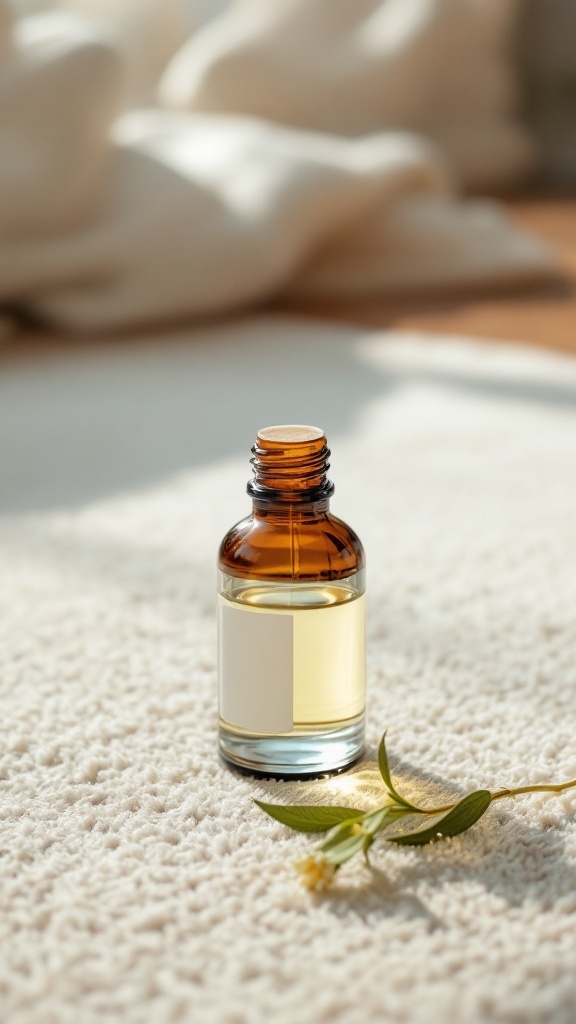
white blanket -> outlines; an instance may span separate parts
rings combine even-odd
[[[345,868],[333,893],[316,899],[300,888],[292,863],[310,844],[259,813],[252,799],[364,802],[381,797],[373,760],[358,774],[317,784],[254,782],[223,769],[216,756],[215,559],[220,536],[250,507],[244,490],[253,433],[275,414],[325,426],[333,449],[334,509],[358,530],[368,551],[369,761],[386,726],[393,769],[408,794],[437,804],[480,785],[492,788],[576,777],[576,681],[576,360],[521,350],[406,335],[361,335],[343,327],[249,320],[223,329],[70,351],[4,368],[0,380],[0,509],[12,498],[11,515],[0,521],[0,950],[1,1018],[11,1024],[549,1024],[570,1024],[576,1017],[576,798],[534,795],[495,805],[468,834],[424,851],[375,847],[373,875],[359,861]]]
[[[471,184],[476,179],[456,153],[473,154],[472,136],[483,156],[471,160],[483,182],[484,154],[489,153],[494,180],[509,180],[526,168],[531,152],[527,138],[510,116],[510,79],[500,52],[508,17],[473,0],[398,0],[334,6],[339,16],[330,21],[326,2],[306,3],[306,18],[299,0],[246,4],[198,32],[164,73],[159,92],[163,106],[120,114],[126,99],[126,72],[149,88],[145,67],[157,69],[178,36],[178,26],[154,47],[153,16],[148,12],[147,54],[137,69],[107,25],[65,11],[24,18],[12,27],[7,0],[0,0],[0,302],[12,302],[66,329],[95,330],[143,324],[181,316],[219,313],[284,294],[358,294],[419,287],[525,280],[551,271],[553,260],[546,247],[519,231],[491,204],[459,201],[453,193],[453,176]],[[462,35],[467,41],[453,78],[438,75]],[[289,98],[309,113],[299,119],[289,111]],[[98,10],[96,0],[65,5]],[[266,110],[248,97],[267,96]],[[234,51],[222,57],[223,38]],[[301,128],[279,124],[281,120],[303,123]]]

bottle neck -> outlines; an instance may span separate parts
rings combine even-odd
[[[317,501],[304,501],[296,502],[292,501],[276,502],[270,499],[261,500],[253,497],[253,514],[255,518],[260,519],[272,520],[278,523],[282,522],[303,523],[315,521],[329,513],[329,502],[327,498]]]
[[[266,513],[291,509],[302,515],[316,515],[327,510],[334,486],[327,476],[330,455],[325,436],[317,428],[286,427],[282,428],[268,428],[260,432],[252,449],[253,457],[251,461],[255,478],[248,483],[247,490],[253,500],[255,512]]]

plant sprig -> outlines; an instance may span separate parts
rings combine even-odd
[[[384,733],[378,749],[378,765],[387,795],[383,803],[368,812],[353,807],[302,805],[280,805],[254,801],[262,810],[276,820],[297,831],[309,833],[326,833],[325,839],[318,844],[313,853],[295,862],[303,883],[309,889],[321,890],[331,884],[342,865],[361,852],[369,864],[369,851],[378,834],[406,816],[416,820],[416,827],[385,837],[387,841],[398,845],[421,846],[459,835],[471,828],[485,813],[494,801],[534,792],[560,793],[576,786],[576,779],[564,783],[527,786],[493,792],[481,789],[472,792],[455,803],[433,808],[420,808],[400,794],[391,777]]]

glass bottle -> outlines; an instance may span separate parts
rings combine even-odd
[[[252,450],[253,479],[246,486],[253,502],[253,513],[232,527],[221,543],[218,565],[219,637],[219,739],[221,755],[229,762],[254,772],[277,776],[316,775],[341,769],[356,760],[363,751],[365,711],[365,578],[363,545],[350,527],[329,512],[329,500],[335,487],[327,478],[330,452],[321,428],[289,424],[261,429]]]

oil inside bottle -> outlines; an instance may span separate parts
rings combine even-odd
[[[220,619],[224,615],[235,628],[237,640],[230,646],[231,625],[227,625],[227,653],[221,652],[220,732],[222,754],[249,768],[265,770],[266,766],[277,765],[281,775],[329,771],[346,759],[346,751],[356,749],[364,727],[365,681],[365,599],[364,570],[339,581],[295,583],[258,581],[238,578],[219,572]],[[243,677],[242,706],[233,706],[236,674]]]

